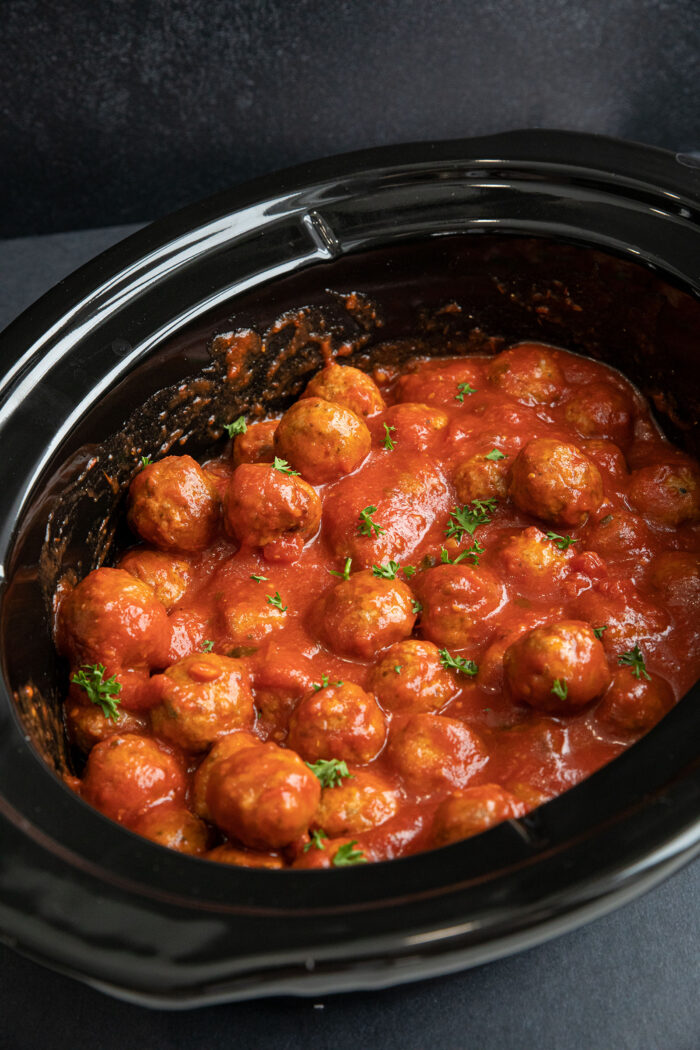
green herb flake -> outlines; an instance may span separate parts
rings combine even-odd
[[[148,466],[152,464],[152,459],[150,455],[140,456],[140,469],[144,470],[143,469]]]
[[[350,576],[350,572],[352,563],[352,557],[347,557],[345,561],[343,570],[341,572],[331,569],[328,570],[331,575],[338,576],[344,580],[348,580]]]
[[[371,505],[366,507],[359,513],[358,534],[371,537],[374,532],[375,538],[385,533],[386,529],[373,521],[371,516],[377,512],[377,506]]]
[[[598,639],[601,640],[604,632],[608,629],[608,625],[604,625],[597,627],[593,628],[593,632]]]
[[[273,469],[285,475],[299,476],[299,472],[294,470],[287,461],[276,456],[275,457],[273,463]]]
[[[647,670],[644,657],[637,643],[634,648],[622,654],[618,659],[618,663],[623,666],[629,666],[635,678],[640,679],[643,677],[650,682],[651,678]]]
[[[443,546],[441,549],[441,564],[457,564],[469,558],[473,565],[479,567],[479,556],[485,552],[485,548],[481,547],[477,540],[469,547],[462,551],[453,559],[451,559],[447,550]]]
[[[212,652],[214,645],[214,640],[207,640],[202,643],[202,652]]]
[[[496,497],[483,500],[471,500],[471,508],[468,504],[460,508],[456,508],[451,514],[444,534],[449,538],[454,537],[459,543],[466,533],[472,537],[478,525],[487,524],[492,520],[491,515],[498,503]]]
[[[384,423],[385,436],[383,444],[384,449],[388,451],[393,451],[395,447],[395,444],[391,437],[391,433],[397,429],[393,426],[390,426]]]
[[[415,615],[419,615],[422,611],[423,607],[420,601],[419,602],[416,598],[412,598],[412,613]]]
[[[121,691],[122,686],[113,675],[105,679],[106,668],[102,663],[91,665],[84,664],[71,678],[71,682],[82,688],[86,693],[90,701],[100,707],[105,717],[117,722],[119,717],[118,708],[120,701],[118,695]]]
[[[563,536],[551,531],[546,534],[548,539],[554,542],[560,551],[565,551],[574,544],[579,542],[579,540],[567,535]]]
[[[463,403],[465,396],[473,394],[477,392],[468,382],[458,383],[457,387],[458,393],[455,395],[456,399],[459,403]]]
[[[485,455],[485,459],[496,462],[508,458],[507,455],[502,452],[497,448],[493,448],[490,452]]]
[[[414,576],[417,570],[415,566],[408,565],[408,566],[403,567],[402,571],[407,579],[409,579]]]
[[[562,700],[566,700],[568,693],[568,686],[566,680],[557,678],[553,680],[551,692],[553,694]]]
[[[311,840],[303,847],[303,852],[306,853],[313,847],[319,850],[325,850],[325,845],[323,841],[324,839],[328,839],[328,835],[322,829],[319,829],[311,831]]]
[[[395,561],[391,560],[385,565],[372,565],[372,572],[375,577],[387,579],[391,580],[395,579],[400,569],[400,565]]]
[[[393,669],[395,673],[400,674],[402,670],[403,665],[397,665],[394,665]]]
[[[246,433],[247,429],[247,425],[244,416],[240,416],[233,422],[222,426],[227,433],[229,438],[232,438],[237,435]]]
[[[332,759],[326,760],[321,759],[314,763],[305,763],[319,780],[323,788],[332,788],[341,784],[343,779],[355,777],[348,770],[347,763],[343,760]]]
[[[250,578],[257,582],[268,582],[269,578],[262,575],[251,574]]]
[[[478,672],[478,667],[475,662],[458,656],[454,658],[446,648],[439,650],[439,654],[442,666],[446,669],[451,669],[470,677],[476,676]]]
[[[362,863],[367,863],[367,859],[362,851],[355,848],[357,845],[357,840],[353,840],[340,846],[333,857],[332,863],[334,867],[339,867],[350,866]]]
[[[287,611],[288,606],[283,606],[281,598],[278,591],[276,591],[274,596],[266,595],[267,603],[278,609],[283,613]]]

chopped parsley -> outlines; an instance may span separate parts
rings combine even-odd
[[[423,607],[420,601],[419,602],[416,598],[412,598],[412,613],[415,615],[419,615],[422,611]]]
[[[376,513],[377,507],[373,505],[369,505],[362,510],[359,515],[358,534],[372,537],[372,532],[376,538],[385,533],[386,529],[373,521],[371,515]]]
[[[143,469],[152,463],[152,459],[150,455],[140,456],[140,468]]]
[[[403,665],[401,665],[397,664],[396,666],[395,664],[393,669],[395,673],[400,674],[402,670]]]
[[[548,539],[554,542],[560,551],[565,551],[572,545],[580,541],[567,535],[563,536],[551,531],[546,534]]]
[[[557,678],[553,680],[551,692],[556,696],[562,700],[566,699],[568,695],[568,686],[566,680]]]
[[[459,403],[463,403],[465,396],[473,394],[477,392],[468,382],[458,383],[457,387],[458,393],[455,395],[456,399]]]
[[[470,547],[462,551],[453,559],[451,559],[447,550],[443,546],[441,549],[441,564],[457,564],[465,559],[469,558],[474,566],[479,566],[479,556],[484,553],[485,549],[479,545],[477,540]]]
[[[384,422],[385,437],[383,445],[384,449],[388,451],[393,451],[395,447],[395,444],[391,437],[391,433],[395,432],[396,428],[388,425]]]
[[[313,690],[318,691],[329,686],[329,678],[327,674],[322,674],[320,683],[313,683]],[[339,680],[332,684],[337,687],[341,686],[344,684],[342,680]]]
[[[270,579],[262,575],[251,574],[250,578],[257,582],[266,582]]]
[[[448,538],[455,537],[459,543],[465,534],[472,536],[479,525],[486,524],[491,521],[490,515],[497,505],[497,499],[492,497],[484,500],[478,499],[471,501],[471,508],[468,504],[460,508],[456,508],[451,514],[445,534]]]
[[[404,567],[402,571],[403,571],[406,578],[411,578],[417,572],[416,567],[409,565]]]
[[[299,476],[299,472],[294,470],[287,461],[276,456],[275,455],[273,463],[273,469],[283,474],[295,476]]]
[[[104,679],[106,668],[102,663],[91,665],[84,664],[72,677],[71,681],[85,691],[90,701],[100,707],[105,717],[117,722],[118,718],[119,693],[122,687],[114,675]]]
[[[330,574],[340,577],[344,580],[348,580],[350,575],[350,570],[352,562],[352,557],[347,557],[345,561],[344,566],[342,572],[330,569],[328,570]]]
[[[507,455],[502,452],[497,448],[493,448],[490,452],[485,455],[485,459],[492,461],[499,461],[508,458]]]
[[[207,640],[202,643],[202,652],[212,652],[214,645],[214,640]]]
[[[340,846],[333,857],[332,864],[336,867],[349,866],[368,862],[362,850],[354,848],[357,846],[357,840],[353,840]]]
[[[288,606],[283,606],[281,598],[278,591],[276,591],[274,596],[266,595],[267,603],[277,608],[283,613],[287,611]]]
[[[353,778],[354,774],[350,774],[346,762],[337,759],[323,760],[321,759],[314,763],[305,763],[319,780],[323,788],[331,788],[340,785],[345,778]]]
[[[223,425],[230,439],[237,435],[246,433],[247,427],[244,416],[239,416],[234,422]]]
[[[375,577],[387,579],[391,580],[395,579],[400,569],[400,565],[395,561],[391,560],[385,565],[372,565],[372,572]]]
[[[623,666],[629,666],[635,678],[640,679],[643,677],[647,680],[652,680],[647,670],[644,657],[637,643],[634,648],[622,654],[618,659],[618,663]]]
[[[439,654],[442,666],[446,669],[451,669],[470,677],[476,676],[478,672],[478,667],[475,662],[458,656],[454,658],[446,648],[439,650]]]
[[[604,631],[608,629],[608,625],[601,625],[603,626],[593,628],[593,632],[598,640],[602,639]]]
[[[311,831],[311,840],[304,846],[303,851],[305,853],[309,851],[313,847],[319,850],[325,850],[325,845],[323,841],[324,839],[328,839],[328,835],[322,829],[319,829]]]

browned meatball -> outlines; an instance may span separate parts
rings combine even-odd
[[[252,868],[281,869],[285,866],[282,858],[278,855],[271,852],[262,853],[236,848],[227,843],[214,848],[206,854],[206,859],[217,862],[232,865]]]
[[[370,678],[370,686],[384,708],[393,712],[407,712],[436,711],[445,705],[457,692],[452,676],[443,668],[438,648],[430,642],[413,639],[408,639],[392,646],[373,668]]]
[[[133,826],[133,830],[154,842],[167,848],[191,855],[202,855],[208,847],[209,833],[207,827],[198,817],[186,808],[169,804],[155,806],[141,816]]]
[[[477,391],[483,384],[482,360],[473,358],[461,359],[448,358],[417,362],[414,370],[405,372],[398,380],[395,391],[396,400],[400,402],[426,403],[430,405],[441,405],[456,407],[467,402],[471,395],[470,391]]]
[[[219,502],[215,486],[197,462],[189,455],[167,457],[145,467],[132,480],[129,491],[128,518],[130,527],[150,544],[163,551],[198,551],[210,545],[216,533],[219,517]]]
[[[321,502],[314,488],[300,477],[283,473],[271,466],[264,464],[243,464],[234,471],[227,492],[224,505],[224,517],[227,531],[243,545],[264,547],[266,556],[287,552],[291,560],[300,554],[304,545],[318,531],[321,515]]]
[[[529,527],[516,533],[503,536],[497,545],[494,555],[495,560],[503,575],[517,590],[535,589],[540,596],[545,593],[554,592],[568,571],[573,554],[572,547],[562,551],[555,541],[551,540],[540,530],[535,527]]]
[[[463,787],[484,766],[488,759],[486,749],[479,735],[461,721],[434,714],[422,713],[412,715],[392,728],[387,749],[389,760],[413,792],[426,793],[446,786]]]
[[[148,669],[167,666],[170,641],[170,627],[165,609],[155,596],[151,588],[122,569],[101,568],[89,573],[62,601],[58,615],[57,644],[73,665],[105,664],[108,676],[117,673],[124,667]]]
[[[90,753],[82,783],[82,794],[84,798],[111,819],[130,826],[150,807],[166,802],[184,803],[186,781],[183,767],[176,757],[153,739],[135,734],[118,734],[110,737],[95,746]]]
[[[118,567],[134,576],[152,588],[157,598],[168,611],[183,597],[192,578],[191,565],[186,559],[161,551],[139,547],[128,551],[120,561]]]
[[[577,598],[575,605],[575,615],[597,628],[606,627],[602,634],[602,642],[607,652],[618,655],[633,648],[636,643],[643,647],[665,633],[671,624],[668,614],[658,606],[642,598],[632,583],[628,581],[619,581],[613,587],[604,583],[586,591]]]
[[[256,706],[260,717],[255,729],[263,738],[283,742],[286,738],[289,719],[292,711],[303,695],[310,691],[317,676],[312,661],[292,645],[278,643],[271,639],[262,645],[259,651],[251,659],[251,670]]]
[[[647,466],[633,472],[630,477],[627,493],[631,505],[646,517],[664,526],[675,527],[688,522],[697,522],[700,518],[700,474],[695,464],[679,460],[671,463],[663,463]]]
[[[157,734],[187,750],[202,751],[220,738],[236,730],[249,729],[255,724],[255,714],[248,676],[240,661],[208,652],[188,656],[152,679],[154,690],[160,701],[151,711],[152,727]]]
[[[672,606],[695,608],[700,604],[700,555],[696,553],[677,551],[660,553],[651,564],[649,580],[652,586],[665,602]]]
[[[369,659],[378,651],[411,635],[415,620],[412,592],[406,584],[397,578],[392,580],[375,577],[370,570],[363,570],[336,584],[321,600],[315,611],[317,627],[324,644],[341,655]]]
[[[504,656],[505,678],[512,697],[544,712],[566,714],[575,711],[601,694],[610,682],[611,677],[605,651],[589,624],[574,620],[564,620],[554,624],[533,629],[510,645]]]
[[[386,424],[390,428],[390,436],[397,449],[424,451],[432,446],[437,438],[443,435],[449,421],[447,413],[436,407],[414,402],[405,402],[393,406],[387,410],[385,417]]]
[[[259,641],[271,632],[284,626],[287,618],[287,599],[282,597],[274,584],[269,581],[256,582],[251,580],[242,581],[238,579],[231,582],[225,591],[221,592],[220,609],[223,629],[227,643],[234,647],[246,647]]]
[[[207,820],[211,821],[211,815],[206,800],[211,772],[216,765],[242,750],[261,745],[262,741],[250,731],[237,731],[219,739],[201,762],[196,771],[193,783],[193,809],[200,816]]]
[[[366,424],[352,411],[338,404],[316,397],[296,401],[284,414],[275,433],[275,450],[278,456],[286,460],[312,484],[320,484],[336,480],[358,468],[370,452],[371,436]]]
[[[318,779],[297,754],[271,743],[267,743],[240,751],[214,766],[211,772],[207,793],[207,804],[215,823],[227,834],[254,849],[269,850],[288,845],[305,832],[311,823],[320,799],[321,787]]]
[[[234,468],[244,463],[272,463],[275,457],[274,446],[274,435],[278,425],[278,420],[268,420],[259,423],[248,425],[246,431],[242,434],[237,435],[233,443],[232,458]]]
[[[317,397],[336,403],[349,409],[361,418],[371,418],[385,409],[384,401],[378,387],[371,377],[356,368],[349,366],[342,366],[334,362],[329,364],[316,374],[308,384],[302,398]]]
[[[651,674],[649,679],[642,676],[636,678],[631,667],[625,666],[618,669],[615,673],[611,684],[596,710],[596,714],[601,721],[624,734],[642,734],[652,728],[674,705],[673,691],[667,682],[656,674]]]
[[[489,620],[501,608],[505,600],[505,589],[492,573],[481,567],[477,568],[460,564],[442,564],[415,577],[415,588],[422,607],[420,630],[422,635],[439,646],[458,649],[470,645],[477,637],[481,639],[493,628]]]
[[[651,557],[651,534],[649,528],[642,518],[627,511],[616,509],[602,517],[599,521],[587,524],[584,539],[585,546],[607,558],[618,559],[627,557],[638,561]]]
[[[555,402],[560,397],[564,382],[564,377],[551,348],[538,343],[523,343],[498,354],[489,365],[488,378],[501,389],[523,403],[529,405]]]
[[[473,455],[459,464],[454,475],[454,483],[459,501],[465,504],[477,499],[485,499],[493,497],[504,499],[507,495],[510,461],[508,457],[500,460],[486,459],[489,449],[485,452]]]
[[[354,835],[380,825],[397,814],[399,803],[399,793],[386,777],[368,770],[352,769],[352,776],[336,786],[324,788],[312,826],[322,830],[331,838],[346,835]]]
[[[312,691],[301,700],[290,718],[288,744],[306,760],[312,763],[321,759],[338,759],[363,764],[372,760],[382,748],[386,735],[386,725],[384,715],[373,697],[353,682],[341,682]]]
[[[568,424],[574,428],[582,437],[607,439],[624,448],[632,439],[633,413],[633,406],[629,397],[611,383],[603,382],[594,382],[583,385],[564,406],[564,416]]]
[[[519,509],[556,525],[574,527],[584,523],[589,513],[597,510],[603,499],[602,480],[597,467],[581,453],[578,447],[547,438],[537,438],[530,441],[520,452],[513,463],[510,486],[511,497]]]
[[[84,690],[72,683],[69,696],[64,705],[65,718],[69,737],[72,744],[87,754],[98,742],[118,734],[143,732],[148,726],[146,717],[118,706],[116,720],[105,715],[100,706],[89,701]]]
[[[432,831],[433,845],[441,846],[474,836],[503,821],[523,815],[526,810],[525,804],[518,798],[495,783],[468,787],[444,800],[436,810]]]
[[[624,479],[628,473],[627,462],[621,450],[617,445],[610,441],[599,439],[587,439],[581,442],[581,451],[601,470],[606,471],[616,479]]]

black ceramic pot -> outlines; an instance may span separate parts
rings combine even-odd
[[[177,1006],[278,993],[323,994],[334,990],[378,987],[480,963],[544,939],[602,913],[654,884],[693,856],[700,846],[700,698],[697,687],[643,740],[588,780],[529,815],[465,842],[406,859],[330,872],[231,869],[167,851],[106,820],[65,787],[58,774],[67,761],[58,711],[66,672],[55,660],[51,638],[50,590],[64,573],[83,575],[119,543],[119,492],[134,470],[134,451],[156,452],[172,446],[200,451],[220,434],[215,395],[245,409],[255,399],[280,408],[318,361],[318,339],[307,338],[290,357],[284,324],[273,339],[270,326],[283,312],[306,304],[310,327],[341,341],[349,322],[333,292],[363,291],[379,303],[385,326],[367,337],[357,359],[371,357],[377,340],[403,336],[421,324],[436,349],[484,333],[512,341],[536,337],[620,366],[654,401],[669,435],[697,451],[697,361],[700,327],[700,173],[691,160],[624,142],[567,133],[519,132],[492,138],[389,148],[322,161],[236,189],[164,219],[113,248],[63,282],[17,320],[0,338],[0,359],[12,362],[0,386],[0,456],[3,680],[0,687],[0,926],[4,940],[33,957],[118,995],[148,1003]],[[207,338],[230,318],[266,333],[268,355],[259,355],[245,386],[216,387],[218,365],[207,358]],[[451,299],[463,306],[442,328],[435,326],[436,307]]]

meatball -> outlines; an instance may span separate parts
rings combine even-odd
[[[574,608],[575,615],[598,628],[605,627],[602,636],[603,646],[609,653],[618,655],[633,648],[635,644],[646,646],[666,633],[670,625],[670,619],[665,611],[642,598],[632,583],[628,581],[617,581],[613,584],[603,583],[579,595]]]
[[[632,558],[635,562],[647,559],[651,556],[651,534],[649,528],[643,519],[625,510],[614,510],[596,522],[587,524],[584,539],[585,546],[608,559]]]
[[[319,780],[297,754],[271,743],[267,743],[245,749],[214,765],[210,775],[206,801],[215,823],[227,834],[253,849],[266,850],[287,846],[305,832],[311,823],[320,800],[321,788]]]
[[[611,383],[603,382],[594,382],[583,385],[564,406],[564,415],[566,422],[576,430],[582,437],[606,439],[624,448],[632,439],[633,417],[633,407],[629,398],[619,389]]]
[[[302,398],[316,397],[338,404],[352,411],[360,418],[371,418],[385,409],[384,401],[378,387],[371,377],[356,368],[349,366],[342,366],[334,362],[329,364],[316,374],[308,384]]]
[[[209,821],[212,819],[207,803],[207,793],[212,770],[218,764],[242,750],[261,745],[262,741],[251,732],[239,731],[220,738],[201,762],[196,771],[193,783],[193,809],[200,816]]]
[[[245,432],[236,436],[232,448],[232,460],[234,469],[244,463],[272,463],[275,457],[274,446],[274,437],[278,424],[278,420],[269,420],[249,425]]]
[[[126,553],[120,560],[118,567],[134,576],[152,588],[158,601],[169,611],[184,595],[191,580],[191,565],[186,559],[161,551],[144,548],[134,548]]]
[[[424,403],[457,407],[471,396],[467,388],[474,392],[482,385],[481,361],[473,359],[459,359],[450,358],[420,362],[415,371],[405,372],[396,383],[395,395],[398,402]]]
[[[656,674],[651,674],[649,679],[635,677],[630,667],[626,666],[618,669],[615,673],[611,684],[596,710],[596,714],[602,722],[623,733],[642,734],[652,728],[674,705],[674,696],[670,685]]]
[[[79,686],[71,685],[71,694],[64,704],[65,719],[69,738],[72,744],[82,751],[86,753],[99,742],[117,734],[132,733],[139,733],[147,728],[147,718],[118,706],[116,720],[106,716],[98,705],[87,700],[85,692]]]
[[[673,550],[659,554],[651,564],[649,580],[653,588],[668,605],[681,607],[696,608],[700,602],[700,554]]]
[[[487,453],[478,453],[461,462],[457,467],[454,476],[454,484],[459,501],[465,504],[477,499],[485,499],[493,497],[504,499],[507,495],[510,460],[506,457],[500,460],[487,459]]]
[[[252,868],[281,869],[285,866],[282,858],[278,855],[271,852],[265,853],[251,851],[237,848],[227,843],[214,848],[206,854],[206,860],[237,866]]]
[[[540,530],[535,527],[529,527],[514,534],[504,536],[498,543],[494,556],[503,576],[518,590],[535,590],[538,596],[555,591],[557,586],[567,573],[573,556],[573,549],[562,550]]]
[[[324,789],[312,826],[322,830],[331,838],[360,833],[382,824],[397,814],[399,803],[399,793],[386,778],[373,772],[358,769],[353,771],[351,778],[344,779],[341,784]]]
[[[386,750],[389,760],[413,792],[424,794],[440,788],[465,786],[469,781],[487,762],[488,756],[483,742],[478,734],[461,721],[443,716],[427,713],[413,714],[393,728]]]
[[[283,626],[287,618],[287,602],[280,597],[278,602],[279,591],[268,581],[258,582],[238,579],[230,581],[226,590],[222,591],[219,599],[223,630],[228,643],[232,646],[246,646],[259,641],[271,632]]]
[[[517,507],[524,512],[559,526],[574,527],[584,523],[589,513],[597,510],[603,499],[602,479],[596,466],[582,454],[576,446],[562,443],[548,438],[537,438],[530,441],[519,453],[513,462],[510,486],[510,494]]]
[[[489,380],[516,400],[528,405],[552,403],[559,399],[564,385],[564,377],[553,352],[549,347],[535,343],[524,343],[506,350],[496,356],[491,362],[488,369]]]
[[[381,751],[386,735],[386,725],[384,715],[373,697],[353,682],[340,682],[313,691],[304,697],[293,712],[289,722],[288,745],[309,762],[334,758],[362,764],[370,761]]]
[[[170,641],[170,627],[166,611],[149,586],[122,569],[100,568],[88,574],[62,601],[58,615],[57,642],[59,649],[75,665],[105,664],[108,676],[119,673],[123,667],[147,669],[167,666]],[[128,703],[127,691],[122,683],[121,701]]]
[[[128,510],[128,522],[133,531],[158,549],[165,551],[199,551],[209,546],[215,537],[219,518],[219,502],[215,486],[196,461],[188,455],[168,457],[144,467],[132,480],[129,491]]]
[[[633,472],[630,477],[627,493],[630,503],[646,517],[663,526],[676,527],[687,522],[695,523],[700,519],[700,474],[695,464],[679,460],[672,463],[660,463],[644,467]]]
[[[443,668],[438,648],[430,642],[413,639],[407,639],[390,647],[371,672],[370,687],[384,708],[393,712],[407,712],[436,711],[445,705],[456,693],[455,683],[451,675]]]
[[[406,584],[397,578],[392,580],[375,577],[370,570],[363,570],[338,583],[322,598],[315,611],[318,632],[323,642],[332,650],[344,656],[369,659],[378,651],[411,635],[415,619],[412,592]]]
[[[295,402],[283,415],[275,434],[275,453],[286,460],[312,484],[320,484],[332,481],[352,472],[366,459],[371,447],[371,436],[366,424],[350,409],[318,397],[312,397]]]
[[[420,631],[423,636],[437,645],[449,648],[462,648],[487,635],[493,626],[489,621],[501,608],[505,600],[505,588],[488,569],[460,564],[442,564],[417,576],[415,586],[422,608]]]
[[[610,441],[599,439],[587,439],[581,442],[581,450],[599,469],[606,471],[614,478],[618,480],[626,478],[628,471],[626,459],[618,445]]]
[[[354,838],[346,837],[310,842],[297,857],[291,867],[297,869],[323,869],[360,864],[377,859],[364,843]]]
[[[260,716],[256,729],[265,739],[270,738],[282,743],[286,738],[288,722],[291,712],[303,695],[312,688],[315,676],[313,663],[309,658],[291,646],[268,641],[255,656],[251,662],[256,706]]]
[[[186,781],[184,769],[176,757],[153,739],[135,734],[118,734],[98,743],[90,753],[82,783],[82,796],[104,814],[114,820],[131,826],[147,809],[165,802],[184,804]]]
[[[414,402],[405,402],[393,406],[386,411],[385,421],[390,430],[390,435],[397,449],[423,451],[431,447],[435,440],[444,433],[449,421],[448,414],[436,407]]]
[[[300,477],[283,473],[265,464],[243,464],[234,471],[227,491],[224,506],[224,517],[227,531],[243,545],[264,547],[266,557],[287,551],[291,560],[300,554],[304,545],[318,531],[321,515],[321,501],[314,489]]]
[[[467,788],[454,794],[442,802],[436,811],[432,831],[433,846],[441,846],[474,836],[503,821],[523,815],[526,810],[525,804],[515,796],[496,784],[486,784]]]
[[[160,703],[151,709],[151,720],[154,731],[160,736],[187,750],[202,751],[220,738],[236,730],[253,728],[255,713],[248,675],[238,660],[208,652],[189,655],[152,679],[153,687]]]
[[[168,804],[156,806],[141,816],[132,827],[134,831],[160,845],[190,855],[202,855],[208,848],[209,834],[205,824],[187,808]]]
[[[510,645],[504,656],[505,679],[513,699],[524,702],[541,711],[557,714],[572,713],[601,694],[609,683],[611,677],[604,648],[588,623],[574,620],[564,620],[554,624],[533,629]]]

